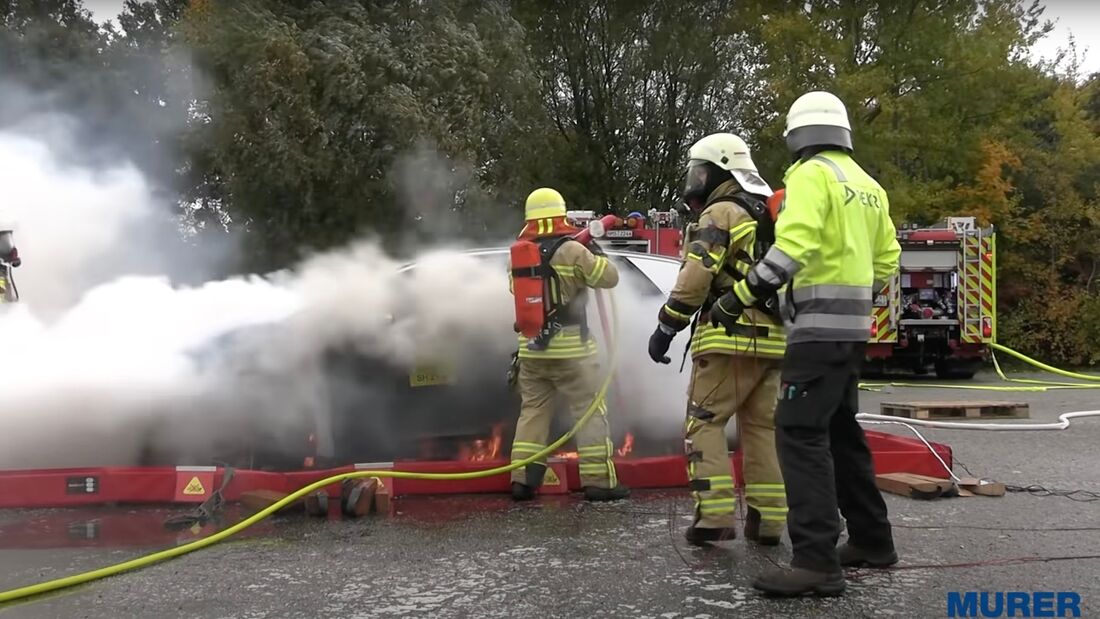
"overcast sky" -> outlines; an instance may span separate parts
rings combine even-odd
[[[1055,31],[1035,49],[1036,57],[1052,58],[1059,48],[1065,45],[1071,34],[1076,38],[1079,52],[1085,52],[1084,73],[1100,71],[1100,3],[1093,0],[1049,0],[1045,3],[1046,9],[1045,16],[1055,22]],[[84,4],[100,21],[114,18],[121,10],[122,0],[85,0]]]

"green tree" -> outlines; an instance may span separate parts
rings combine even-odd
[[[1006,223],[1000,296],[1003,314],[1011,317],[1004,332],[1010,341],[1029,351],[1073,363],[1100,363],[1100,290],[1100,270],[1100,117],[1092,106],[1098,84],[1096,79],[1082,85],[1069,78],[1049,77],[1050,95],[1039,105],[1039,118],[1031,124],[1028,140],[1021,140],[1020,161],[1009,172],[1018,206]]]
[[[111,123],[112,93],[109,83],[105,83],[106,64],[98,51],[106,45],[106,37],[78,0],[0,0],[0,56],[3,60],[0,87],[5,94],[0,99],[0,126],[47,134],[52,128],[40,125],[34,120],[41,112],[63,110],[81,118],[84,136],[93,137]]]
[[[955,190],[973,178],[983,164],[983,144],[996,140],[1030,115],[1033,104],[1046,94],[1036,85],[1034,69],[1026,62],[1026,47],[1049,30],[1037,2],[1025,7],[1015,0],[945,0],[938,2],[908,0],[861,3],[820,0],[795,4],[765,1],[743,7],[745,11],[763,13],[763,19],[747,21],[764,59],[760,75],[767,87],[760,89],[756,108],[774,111],[747,121],[752,131],[761,137],[761,159],[771,175],[779,175],[789,160],[782,141],[783,113],[796,97],[809,90],[824,89],[837,93],[849,106],[858,158],[890,190],[892,210],[896,217],[927,222],[961,209]]]
[[[579,208],[621,213],[638,208],[668,208],[681,190],[686,152],[691,142],[710,132],[740,130],[739,120],[755,111],[745,105],[745,93],[753,88],[752,51],[728,17],[735,3],[723,0],[687,3],[661,0],[648,3],[599,2],[589,3],[516,1],[516,15],[529,32],[530,55],[538,65],[543,102],[553,122],[554,132],[547,146],[546,182],[562,190],[570,202]]]
[[[261,266],[284,265],[298,256],[302,248],[325,248],[344,243],[369,230],[385,235],[392,243],[432,235],[442,222],[459,222],[445,232],[487,233],[486,212],[492,204],[502,216],[511,212],[493,199],[497,184],[507,189],[509,178],[522,169],[517,152],[523,132],[538,132],[537,110],[524,106],[525,60],[503,41],[522,40],[522,32],[498,3],[349,2],[337,4],[245,1],[232,3],[194,3],[184,22],[188,40],[214,85],[208,106],[210,156],[224,182],[234,219],[246,226]],[[441,154],[430,165],[414,154],[426,144]]]

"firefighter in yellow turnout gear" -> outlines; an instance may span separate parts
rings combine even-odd
[[[675,287],[658,315],[659,326],[650,338],[649,353],[654,362],[670,363],[666,353],[675,334],[688,327],[697,312],[690,345],[693,360],[685,434],[685,449],[692,493],[695,500],[695,520],[685,533],[689,543],[702,544],[735,538],[736,495],[725,431],[730,418],[739,417],[747,507],[745,532],[746,538],[764,545],[778,544],[786,523],[785,489],[777,460],[775,444],[774,415],[779,384],[779,364],[786,346],[780,319],[776,316],[774,298],[768,306],[747,311],[732,335],[710,325],[709,311],[714,302],[746,274],[773,238],[774,226],[766,202],[773,193],[758,173],[746,143],[734,134],[720,133],[703,138],[690,148],[684,201],[695,213],[702,209],[698,223],[687,239],[683,263]]]
[[[6,225],[0,227],[0,303],[17,302],[18,297],[12,277],[12,268],[21,266],[21,260],[13,238],[12,226]]]
[[[619,272],[608,258],[567,237],[579,231],[566,223],[566,204],[560,193],[550,188],[540,188],[529,194],[525,206],[526,225],[519,238],[550,244],[549,264],[554,274],[547,286],[551,302],[557,309],[559,328],[541,338],[529,339],[520,333],[518,384],[522,405],[511,453],[512,461],[522,460],[546,448],[555,405],[555,395],[563,396],[575,420],[583,415],[597,393],[600,374],[597,344],[587,327],[586,308],[588,288],[613,288],[619,281]],[[597,501],[620,500],[630,495],[628,489],[619,484],[612,458],[614,451],[607,419],[606,403],[602,403],[597,413],[576,434],[580,475],[586,499]],[[546,472],[546,463],[541,461],[512,472],[512,495],[515,500],[533,500]]]

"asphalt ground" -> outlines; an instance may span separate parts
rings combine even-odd
[[[640,492],[620,504],[592,505],[571,497],[546,497],[533,504],[514,505],[504,496],[401,498],[394,517],[332,522],[291,515],[277,517],[255,534],[141,570],[0,609],[0,617],[193,617],[218,618],[333,617],[643,617],[675,619],[694,617],[945,617],[947,591],[1072,591],[1081,595],[1082,616],[1100,616],[1100,502],[1013,492],[1001,498],[977,497],[920,501],[887,494],[901,559],[900,570],[849,572],[848,594],[836,599],[773,600],[756,595],[749,585],[754,574],[790,558],[788,545],[762,551],[740,539],[707,549],[690,548],[682,539],[691,505],[685,491]],[[948,443],[973,474],[1021,486],[1038,484],[1048,488],[1100,490],[1100,421],[1082,420],[1062,432],[997,433],[929,430],[927,438]],[[21,549],[0,546],[0,590],[107,565],[172,545],[161,540],[137,547],[105,542],[98,546]],[[1039,393],[1001,393],[929,388],[864,392],[862,410],[877,413],[879,402],[925,400],[1010,400],[1030,403],[1032,421],[1054,421],[1061,412],[1100,408],[1100,390],[1070,390]],[[63,524],[70,513],[77,529],[89,520],[89,513],[58,510],[0,511],[0,531],[37,518]],[[158,520],[172,512],[130,509],[133,522]],[[118,509],[100,514],[118,516]]]

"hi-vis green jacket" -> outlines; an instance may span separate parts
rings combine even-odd
[[[708,199],[709,205],[700,215],[697,230],[686,240],[684,260],[675,285],[666,303],[659,311],[658,319],[662,325],[677,331],[687,328],[695,312],[703,310],[689,344],[693,357],[703,354],[717,353],[782,359],[785,349],[785,339],[781,323],[751,307],[738,319],[738,329],[727,337],[724,327],[713,328],[709,320],[709,304],[733,287],[734,283],[745,276],[757,258],[753,253],[757,224],[743,207],[734,202],[720,199],[735,195],[740,190],[733,180],[719,185]]]
[[[734,292],[746,306],[765,292],[787,285],[787,292],[781,296],[782,310],[787,326],[787,343],[826,341],[865,341],[869,339],[873,298],[898,268],[900,252],[885,190],[848,155],[839,151],[826,151],[791,166],[785,176],[785,205],[777,221],[775,243],[746,279],[734,286]]]

